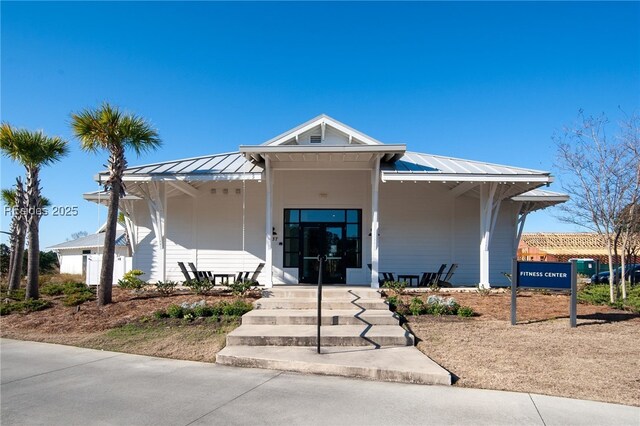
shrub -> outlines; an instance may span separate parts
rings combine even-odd
[[[458,309],[457,315],[460,317],[471,317],[475,315],[473,309],[467,306],[460,306]]]
[[[244,296],[247,292],[251,290],[256,286],[257,286],[257,282],[253,281],[236,281],[228,285],[234,295],[240,295]]]
[[[40,292],[45,295],[51,296],[55,296],[64,294],[64,285],[62,284],[51,283],[45,285],[40,288]]]
[[[214,311],[212,307],[204,305],[199,305],[199,306],[194,307],[193,312],[196,317],[209,317],[214,316]]]
[[[92,292],[91,288],[84,284],[85,283],[77,282],[70,281],[63,284],[63,293],[66,295],[76,294],[77,293]]]
[[[404,291],[406,287],[406,282],[402,281],[387,281],[383,283],[383,288],[388,289],[395,293],[397,295],[403,294]]]
[[[134,269],[128,272],[123,275],[122,279],[118,280],[118,284],[120,288],[132,290],[135,293],[139,292],[144,289],[147,283],[139,278],[139,276],[144,275],[144,271]]]
[[[184,284],[189,287],[195,294],[205,294],[211,291],[214,287],[214,283],[207,279],[201,279],[201,281],[193,280]]]
[[[158,310],[154,312],[153,315],[156,319],[159,319],[168,318],[169,316],[166,311],[162,310]]]
[[[240,299],[238,299],[231,303],[227,304],[223,307],[223,315],[228,316],[241,316],[253,309],[253,305]]]
[[[491,294],[491,289],[480,286],[480,284],[479,283],[476,287],[476,291],[482,296],[487,296]]]
[[[94,299],[94,294],[88,290],[84,292],[79,292],[70,294],[66,296],[62,301],[63,305],[70,307],[79,305],[83,303]]]
[[[175,289],[178,284],[178,282],[168,280],[170,281],[159,281],[155,284],[156,290],[159,293],[163,295],[168,295],[172,294],[175,290]]]
[[[18,301],[22,301],[25,299],[26,295],[26,289],[24,288],[20,288],[16,290],[10,292],[9,293],[7,288],[5,286],[2,290],[2,299],[6,298]]]
[[[7,315],[11,313],[16,312],[28,313],[43,310],[48,308],[52,306],[51,302],[44,300],[29,299],[25,301],[20,301],[0,304],[0,315]]]
[[[389,296],[387,297],[387,301],[391,309],[391,310],[395,310],[397,307],[399,303],[399,299],[398,296],[394,296]]]
[[[410,311],[412,315],[417,316],[421,314],[425,311],[425,306],[423,301],[418,297],[415,297],[411,299],[409,306],[409,311]]]
[[[184,310],[181,306],[177,305],[174,304],[169,306],[166,311],[167,315],[172,318],[182,318],[184,314]]]

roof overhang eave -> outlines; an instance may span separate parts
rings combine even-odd
[[[236,173],[203,173],[181,174],[125,174],[122,181],[129,182],[171,181],[225,181],[248,180],[259,180],[263,179],[262,172],[255,172],[247,173],[240,172]],[[101,177],[106,179],[106,175],[100,174],[95,176],[95,182],[102,183]]]
[[[553,177],[549,175],[533,175],[511,174],[483,174],[451,173],[447,174],[439,173],[402,172],[400,173],[396,172],[382,171],[382,181],[417,181],[440,182],[477,182],[481,183],[488,182],[511,183],[529,183],[548,184],[553,182]]]

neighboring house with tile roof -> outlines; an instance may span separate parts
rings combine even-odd
[[[573,258],[587,258],[600,261],[602,263],[609,263],[606,243],[601,236],[596,233],[551,233],[539,232],[537,233],[523,233],[518,248],[518,258],[522,260],[547,261],[554,261],[563,262]],[[616,265],[620,263],[620,256],[613,258]],[[621,255],[622,249],[621,243],[618,247],[619,256]]]

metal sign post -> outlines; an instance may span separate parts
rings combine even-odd
[[[577,323],[577,260],[573,260],[569,263],[561,262],[530,262],[526,261],[520,262],[513,258],[512,266],[511,301],[511,324],[516,326],[517,320],[516,314],[517,300],[517,290],[520,288],[570,291],[570,327],[576,327]]]
[[[511,325],[516,325],[517,321],[516,314],[516,305],[517,301],[518,273],[517,275],[518,269],[517,267],[518,263],[517,258],[514,258],[512,262],[511,281]]]
[[[570,326],[574,329],[577,325],[577,260],[571,260],[571,285],[570,308]]]
[[[319,255],[318,258],[319,263],[318,280],[317,305],[317,353],[320,354],[321,352],[320,345],[321,347],[321,324],[322,296],[322,292],[323,270],[323,264],[326,259],[326,255]]]

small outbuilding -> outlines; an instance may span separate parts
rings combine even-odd
[[[47,248],[57,254],[59,261],[61,273],[74,274],[81,275],[87,278],[87,283],[97,284],[96,279],[89,279],[91,274],[87,274],[89,270],[94,269],[90,263],[101,262],[104,243],[105,229],[104,224],[96,233],[92,234],[52,246]],[[114,269],[120,270],[124,268],[125,272],[131,269],[132,258],[131,258],[124,228],[118,224],[116,239],[116,265]]]

